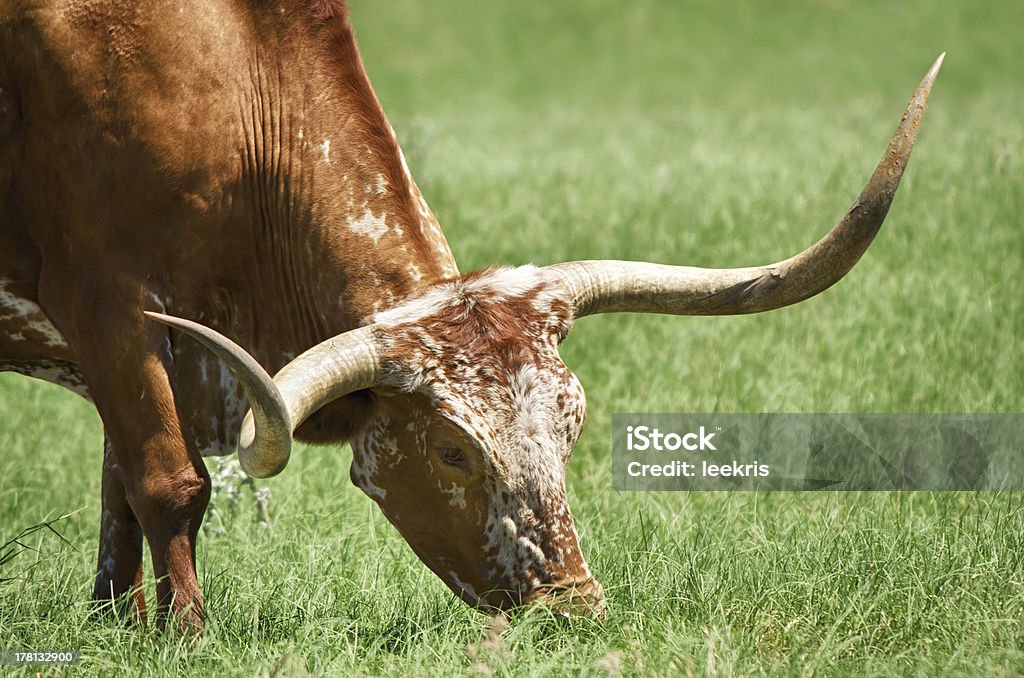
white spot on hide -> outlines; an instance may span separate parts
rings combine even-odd
[[[374,215],[369,209],[366,209],[362,217],[350,223],[348,228],[353,232],[371,238],[376,244],[388,229],[384,215],[378,216]]]
[[[465,487],[460,486],[453,482],[450,488],[444,489],[438,482],[438,485],[442,492],[450,496],[449,505],[458,508],[465,509],[467,505],[465,498]]]
[[[434,315],[446,308],[459,303],[459,296],[464,293],[486,294],[492,302],[525,295],[548,281],[546,270],[530,265],[520,267],[496,269],[470,282],[457,281],[432,288],[426,293],[407,302],[376,315],[374,321],[383,325],[392,326],[407,323],[413,323]]]
[[[102,533],[100,548],[103,555],[101,566],[101,573],[109,579],[113,575],[116,565],[116,563],[112,555],[116,548],[116,540],[118,529],[118,523],[109,510],[103,510],[101,518]]]
[[[49,347],[66,349],[67,345],[63,337],[36,303],[18,296],[7,290],[4,280],[0,280],[0,326],[11,325],[11,330],[4,332],[12,339],[20,341],[31,341],[35,338],[24,336],[24,330],[40,335],[43,344]]]

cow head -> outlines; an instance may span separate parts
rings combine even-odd
[[[941,63],[941,56],[920,84],[880,164],[846,216],[821,240],[796,256],[768,266],[732,269],[703,269],[621,261],[582,261],[537,268],[492,269],[432,287],[363,326],[325,341],[289,362],[273,379],[241,348],[211,329],[189,321],[153,313],[151,317],[189,333],[214,350],[238,376],[249,396],[251,411],[244,422],[239,445],[240,463],[251,476],[278,474],[288,461],[294,428],[326,404],[355,391],[373,391],[374,412],[353,440],[352,480],[378,503],[423,561],[463,599],[483,607],[504,609],[538,598],[571,611],[602,612],[603,594],[583,559],[565,493],[565,466],[584,422],[585,402],[582,387],[558,356],[557,347],[578,317],[607,312],[645,312],[696,315],[738,314],[765,311],[804,300],[836,283],[862,256],[884,220],[910,154],[928,94]]]
[[[376,317],[383,348],[381,387],[376,388],[376,412],[366,428],[353,439],[352,480],[376,501],[424,562],[467,602],[503,609],[543,595],[561,607],[602,609],[602,593],[583,559],[565,493],[565,465],[580,434],[585,414],[585,398],[579,381],[560,360],[556,349],[571,327],[570,306],[553,292],[541,269],[528,268],[492,270],[437,287],[418,299]]]

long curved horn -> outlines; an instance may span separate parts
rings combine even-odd
[[[239,461],[245,472],[254,477],[269,477],[277,474],[286,466],[290,455],[293,431],[309,416],[327,403],[355,391],[373,387],[380,379],[380,347],[375,326],[362,327],[336,336],[317,345],[295,358],[272,379],[257,361],[242,348],[214,330],[195,322],[155,312],[144,312],[148,317],[186,333],[198,340],[222,359],[240,381],[250,401],[250,410],[243,421],[238,448]]]
[[[685,315],[718,315],[756,313],[796,303],[819,293],[840,280],[856,263],[876,235],[888,211],[911,153],[928,97],[944,58],[944,52],[932,65],[915,92],[885,154],[862,192],[845,216],[825,237],[804,251],[786,260],[766,266],[729,269],[710,269],[618,261],[583,261],[558,264],[547,267],[565,286],[576,317],[609,312],[637,312]]]

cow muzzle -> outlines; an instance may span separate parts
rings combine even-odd
[[[540,606],[559,616],[596,619],[604,619],[608,616],[603,586],[593,577],[562,581],[556,584],[542,584],[527,593],[519,592],[509,589],[495,589],[476,597],[471,601],[464,595],[460,596],[471,605],[485,612],[493,613],[522,611],[531,607]]]
[[[580,617],[604,620],[607,616],[607,605],[605,599],[603,586],[594,578],[590,578],[573,580],[553,585],[540,586],[526,597],[524,603],[543,605],[557,614],[569,617]]]

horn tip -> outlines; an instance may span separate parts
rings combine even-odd
[[[170,327],[190,333],[194,335],[207,333],[206,328],[192,321],[179,317],[163,313],[152,311],[142,311],[145,316],[154,321]]]
[[[946,52],[942,52],[934,61],[915,91],[908,105],[907,111],[900,129],[906,132],[905,124],[912,125],[911,137],[916,136],[916,128],[923,113],[936,79],[945,59]]]
[[[177,317],[162,313],[153,311],[143,311],[144,315],[151,320],[170,327],[181,328],[187,325],[187,321]]]
[[[933,82],[937,76],[942,66],[947,52],[942,52],[933,63],[926,75],[925,79],[930,82]]]

